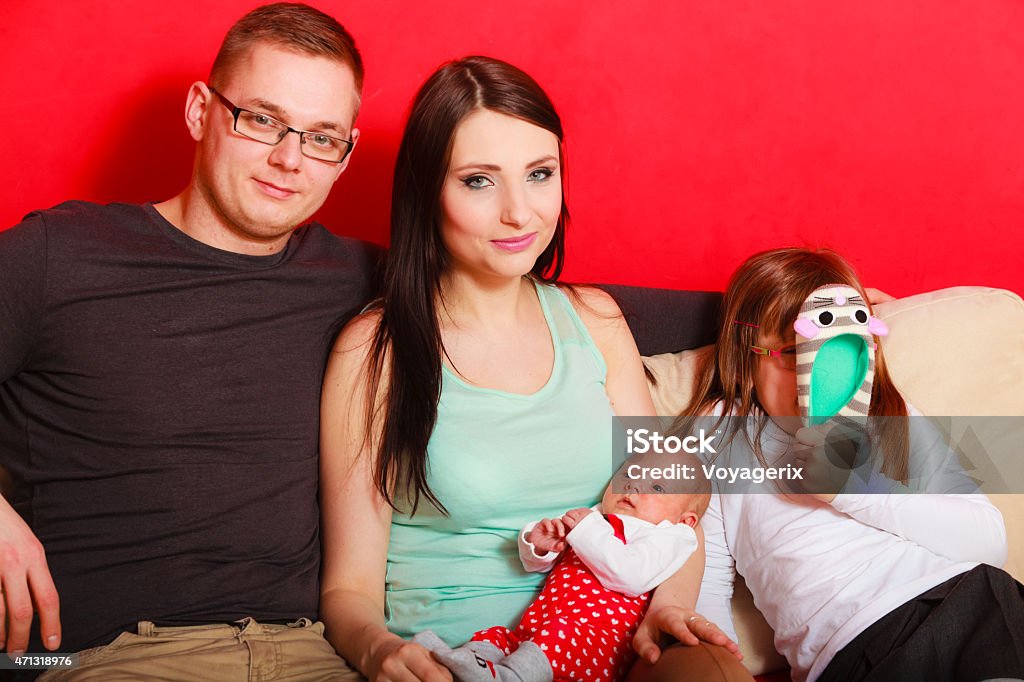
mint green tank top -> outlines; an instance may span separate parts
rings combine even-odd
[[[555,364],[546,385],[530,396],[468,385],[445,366],[436,424],[428,445],[429,485],[450,513],[447,517],[428,504],[421,504],[416,516],[393,513],[386,575],[386,618],[391,631],[405,638],[429,628],[451,645],[463,644],[476,631],[498,624],[513,628],[542,585],[546,575],[525,572],[518,557],[517,536],[524,523],[563,514],[567,509],[596,505],[612,474],[612,409],[605,391],[607,369],[601,354],[565,294],[556,287],[537,284],[536,289],[553,343]]]

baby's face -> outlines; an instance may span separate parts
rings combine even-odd
[[[635,484],[625,486],[610,484],[606,490],[602,499],[602,508],[604,512],[636,517],[654,524],[667,520],[672,523],[682,523],[694,527],[700,519],[693,510],[692,500],[693,496],[689,494],[662,492],[657,491],[659,485],[655,483],[651,486],[655,492],[640,492]],[[612,489],[617,488],[624,492],[618,493]]]

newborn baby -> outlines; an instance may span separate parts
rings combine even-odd
[[[476,633],[467,644],[453,650],[430,631],[418,634],[413,640],[427,647],[461,682],[545,682],[553,680],[583,680],[587,682],[609,682],[621,678],[635,657],[630,642],[648,606],[649,593],[683,566],[699,543],[693,529],[708,506],[710,494],[706,481],[696,486],[701,492],[670,493],[669,482],[627,479],[624,470],[607,487],[599,506],[569,510],[561,517],[528,524],[519,535],[519,554],[526,571],[551,572],[540,595],[530,605],[514,631],[499,625]]]

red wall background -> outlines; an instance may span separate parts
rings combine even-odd
[[[591,0],[491,2],[384,0],[313,0],[352,30],[368,65],[360,140],[351,165],[318,217],[335,231],[386,243],[391,168],[405,111],[416,88],[441,61],[475,52],[504,58],[527,70],[550,92],[564,119],[568,137],[569,200],[574,220],[569,238],[569,279],[667,287],[721,289],[733,267],[756,249],[795,244],[831,246],[848,255],[870,284],[900,295],[960,284],[985,284],[1024,292],[1022,217],[1024,208],[1024,4],[1016,0],[911,0],[671,2]],[[5,127],[0,175],[0,226],[13,225],[28,211],[67,199],[157,201],[178,192],[189,177],[192,150],[181,116],[189,83],[204,78],[226,28],[256,3],[251,0],[92,0],[86,1],[16,0],[6,3],[0,33],[0,89]]]

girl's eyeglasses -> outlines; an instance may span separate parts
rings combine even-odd
[[[776,350],[758,346],[750,346],[750,350],[756,354],[769,357],[774,358],[779,367],[786,370],[795,370],[796,366],[796,350],[795,345],[789,345]]]
[[[773,358],[779,367],[786,370],[795,370],[796,364],[796,350],[795,345],[788,345],[776,350],[754,345],[749,347],[752,353]],[[734,320],[734,324],[760,329],[759,325],[738,320]]]

